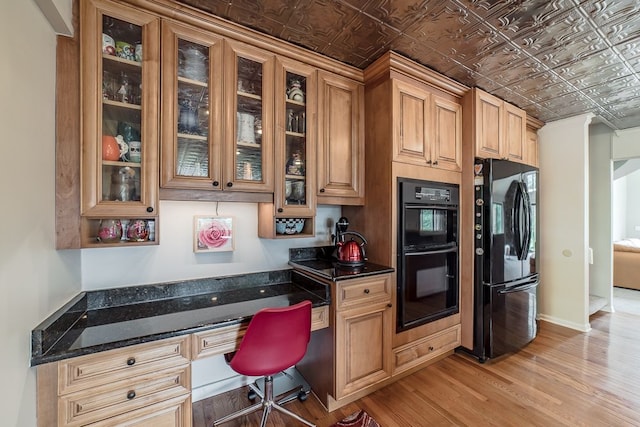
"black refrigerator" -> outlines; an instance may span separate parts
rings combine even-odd
[[[474,172],[475,210],[474,236],[475,246],[474,273],[474,355],[482,362],[489,358],[495,358],[522,348],[536,337],[537,329],[536,315],[537,311],[536,298],[539,281],[536,265],[537,252],[536,225],[538,173],[537,168],[505,160],[485,159],[476,159]]]

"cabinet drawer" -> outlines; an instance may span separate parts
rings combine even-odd
[[[417,341],[406,344],[393,350],[394,360],[394,374],[404,371],[427,361],[446,352],[454,349],[460,345],[460,325],[456,325],[452,327],[424,338]]]
[[[350,308],[355,306],[376,303],[383,303],[391,301],[391,291],[389,275],[383,275],[364,279],[339,281],[336,285],[336,309],[339,310]]]
[[[194,360],[215,355],[229,353],[235,351],[239,345],[243,336],[245,335],[249,323],[231,325],[193,334],[193,347],[192,352]],[[329,305],[325,306],[312,308],[311,331],[321,329],[329,326]]]
[[[169,399],[190,393],[191,384],[190,365],[179,368],[151,372],[113,383],[61,396],[58,401],[59,424],[66,426],[78,426],[102,420]]]
[[[111,427],[115,426],[122,427],[192,427],[192,416],[191,395],[185,395],[142,408],[88,425],[87,427]]]
[[[74,358],[59,362],[58,369],[59,387],[58,391],[60,395],[115,382],[149,372],[156,372],[163,369],[187,365],[190,363],[190,349],[189,342],[190,336],[183,336],[99,353]]]

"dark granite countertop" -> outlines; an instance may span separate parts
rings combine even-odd
[[[342,267],[337,264],[333,253],[335,248],[332,246],[322,246],[324,247],[301,248],[293,248],[289,250],[289,265],[299,270],[308,272],[322,278],[333,281],[344,280],[394,272],[393,268],[369,262],[365,262],[362,266],[356,267]]]
[[[326,286],[292,270],[273,271],[220,278],[200,279],[180,282],[138,286],[86,292],[82,292],[33,330],[31,366],[52,362],[68,358],[166,338],[248,321],[260,308],[292,305],[307,299],[316,307],[330,304],[330,291]]]

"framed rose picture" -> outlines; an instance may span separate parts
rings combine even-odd
[[[201,216],[194,216],[194,252],[221,252],[234,250],[233,229],[233,217]]]

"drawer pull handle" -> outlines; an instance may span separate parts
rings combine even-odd
[[[433,351],[434,349],[434,347],[432,346],[430,346],[428,347],[429,351]]]
[[[134,390],[130,390],[127,394],[127,399],[131,400],[131,399],[135,398],[136,394]]]
[[[365,288],[364,291],[365,294],[369,294],[370,292],[371,291],[367,288]]]
[[[136,361],[134,357],[131,357],[127,359],[126,363],[130,366],[134,365]]]

